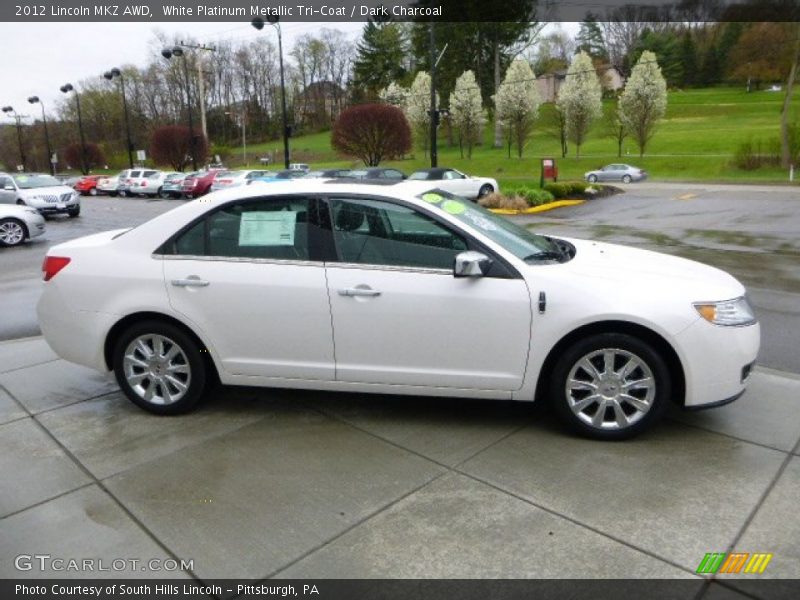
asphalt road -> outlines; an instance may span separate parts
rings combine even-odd
[[[759,360],[761,365],[800,374],[800,200],[800,190],[784,187],[646,183],[630,185],[624,195],[590,201],[582,205],[515,219],[537,231],[554,235],[597,239],[642,247],[701,261],[729,271],[745,283],[762,325],[762,350]],[[0,248],[0,341],[39,334],[34,308],[40,291],[40,267],[48,246],[95,232],[137,225],[182,203],[174,200],[117,199],[99,197],[84,199],[81,217],[74,219],[59,217],[49,220],[46,235],[19,248]]]

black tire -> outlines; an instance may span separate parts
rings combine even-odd
[[[69,218],[75,218],[79,216],[81,211],[80,206],[79,206],[74,209],[69,209],[67,213]]]
[[[21,199],[17,199],[16,204],[16,205],[21,206],[26,206],[26,203]]]
[[[624,175],[622,178],[622,182],[628,184],[632,182],[632,179],[630,175]]]
[[[550,381],[549,400],[561,420],[574,431],[586,437],[602,440],[619,440],[631,438],[652,426],[661,419],[668,405],[671,392],[671,384],[669,370],[663,358],[649,343],[631,335],[619,333],[604,333],[590,336],[575,343],[562,353],[554,367]],[[645,367],[635,366],[621,381],[614,377],[595,386],[593,392],[589,387],[582,389],[580,383],[569,393],[567,387],[571,376],[582,383],[587,381],[598,382],[581,364],[587,359],[599,370],[598,365],[604,369],[602,376],[607,374],[604,364],[604,354],[595,354],[607,350],[614,353],[612,370],[615,376],[623,372],[632,356]],[[645,382],[649,380],[653,382],[652,389],[645,390],[642,386],[627,388],[636,403],[624,399],[620,402],[611,399],[618,397],[628,377],[633,381]],[[579,404],[588,400],[584,411],[577,407],[581,417],[571,408],[571,403]],[[616,417],[621,410],[624,425],[620,426]],[[597,400],[589,400],[589,396],[597,396]],[[637,404],[641,407],[648,407],[645,411],[637,408]],[[591,423],[596,419],[600,425]]]
[[[479,189],[478,196],[479,199],[484,197],[485,196],[494,192],[494,187],[489,184],[485,184]]]
[[[24,222],[14,218],[5,218],[0,220],[0,247],[11,247],[23,244],[28,237],[28,231]]]
[[[128,192],[124,190],[120,190],[118,193],[118,194],[120,198],[124,198],[128,196]]]
[[[596,183],[598,179],[596,175],[592,174],[587,177],[587,181],[590,183]]]
[[[116,342],[113,352],[113,366],[116,379],[125,395],[136,405],[149,412],[161,415],[169,415],[185,413],[193,409],[203,398],[207,383],[206,365],[195,341],[180,328],[168,323],[153,320],[141,322],[133,325],[124,332]],[[138,366],[125,363],[125,354],[131,344],[139,338],[147,339],[157,335],[165,339],[164,351],[168,352],[172,344],[177,346],[181,355],[177,356],[177,365],[188,369],[188,374],[185,378],[183,373],[168,373],[180,382],[188,385],[183,395],[172,403],[158,403],[158,399],[180,389],[166,382],[168,390],[165,394],[163,379],[161,383],[154,379],[150,379],[148,374],[152,372]],[[126,377],[126,368],[133,376],[145,374],[137,391]],[[164,372],[164,367],[155,366],[149,367],[157,373]],[[152,388],[153,401],[146,399],[147,390]],[[146,347],[152,351],[156,345],[145,342]],[[145,355],[140,351],[136,351],[139,358]]]
[[[111,197],[117,197],[118,193],[117,191],[112,191],[107,194]]]
[[[158,190],[158,196],[163,199],[167,199],[171,196],[169,192],[164,192],[163,188],[160,187]]]
[[[92,196],[97,196],[98,194],[97,188],[91,188],[88,192],[89,195]]]

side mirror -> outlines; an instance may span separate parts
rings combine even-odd
[[[493,261],[488,257],[480,252],[472,251],[466,251],[460,253],[455,257],[453,273],[454,277],[482,277],[487,273],[491,266]]]

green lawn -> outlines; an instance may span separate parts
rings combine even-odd
[[[783,92],[755,91],[749,94],[742,88],[712,88],[670,92],[667,113],[651,142],[645,157],[640,159],[635,144],[630,140],[625,141],[622,159],[617,157],[615,140],[605,136],[603,123],[596,123],[582,148],[580,160],[574,157],[574,147],[570,143],[570,155],[562,160],[557,139],[539,124],[527,146],[523,158],[508,158],[505,149],[494,149],[491,144],[493,133],[491,127],[487,127],[484,144],[476,148],[471,159],[461,158],[457,147],[449,146],[444,135],[439,136],[439,164],[476,174],[496,177],[503,187],[538,182],[540,157],[557,157],[561,179],[581,178],[584,172],[611,162],[627,162],[646,169],[654,180],[762,182],[787,182],[788,174],[781,169],[765,168],[753,171],[741,171],[731,165],[732,156],[740,144],[749,140],[761,143],[764,150],[779,140]],[[330,134],[326,132],[290,139],[294,160],[318,166],[359,166],[359,162],[338,157],[330,146]],[[258,156],[274,151],[280,163],[283,143],[277,140],[248,147],[249,162],[254,165]],[[413,155],[405,160],[385,163],[408,172],[430,165],[427,157],[421,151],[414,151]],[[234,149],[229,161],[234,167],[241,163],[241,149]],[[800,118],[800,90],[794,96],[795,117]],[[544,122],[553,105],[542,105],[540,122]]]

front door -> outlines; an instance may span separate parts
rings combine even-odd
[[[234,375],[319,380],[335,380],[335,371],[332,335],[324,263],[312,259],[309,240],[314,225],[308,219],[316,200],[300,197],[270,197],[245,200],[224,206],[210,214],[175,240],[171,255],[165,256],[164,273],[171,306],[186,317],[213,344],[225,371]]]
[[[523,279],[485,277],[479,278],[454,278],[452,271],[455,255],[469,247],[464,236],[416,209],[388,200],[339,197],[329,201],[334,241],[339,262],[326,265],[336,351],[337,381],[469,389],[513,391],[521,387],[528,355],[531,318],[530,295]]]

